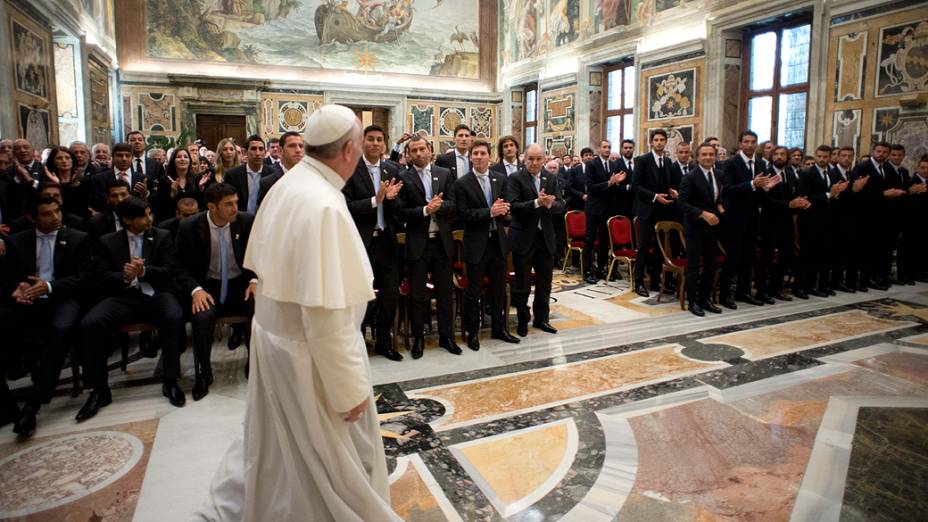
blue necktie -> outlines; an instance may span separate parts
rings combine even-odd
[[[540,194],[541,186],[540,175],[538,176],[533,176],[534,180],[534,186],[535,188],[536,194]]]
[[[132,236],[132,240],[134,245],[135,257],[142,258],[143,256],[143,240],[142,236]],[[147,282],[137,281],[139,288],[144,295],[150,296],[154,295],[154,290],[152,286]]]
[[[482,176],[478,176],[483,190],[488,207],[492,207],[492,193],[490,187],[488,174]]]
[[[220,304],[224,304],[227,297],[228,287],[228,270],[227,247],[224,229],[219,229],[219,240],[220,272],[221,279],[220,298]]]
[[[464,155],[458,155],[457,157],[460,159],[464,169],[463,171],[458,173],[459,176],[463,176],[466,173],[470,171],[470,167],[468,157]]]
[[[260,180],[260,173],[254,173],[248,172],[248,177],[252,182],[250,186],[246,211],[252,214],[256,213],[257,207],[257,202]]]
[[[375,193],[379,190],[381,182],[380,169],[378,165],[369,165],[368,168],[370,175],[371,175]],[[377,230],[385,230],[385,223],[383,209],[383,205],[378,205],[377,210]]]
[[[425,192],[427,204],[431,200],[433,196],[432,191],[432,187],[430,174],[428,170],[424,170],[420,172],[420,177],[422,181]]]
[[[37,261],[39,278],[47,282],[53,281],[54,277],[53,240],[55,240],[55,234],[38,234],[41,244]]]

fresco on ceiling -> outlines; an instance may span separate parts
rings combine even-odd
[[[147,54],[153,58],[252,64],[471,78],[479,78],[479,0],[213,0],[146,0]]]

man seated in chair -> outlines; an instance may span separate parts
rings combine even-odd
[[[12,287],[12,327],[7,332],[8,349],[21,347],[32,350],[39,363],[33,374],[34,386],[27,396],[22,414],[14,426],[14,431],[22,438],[30,437],[36,429],[36,416],[41,405],[50,400],[67,352],[68,344],[78,325],[80,310],[80,297],[86,286],[91,266],[91,243],[86,233],[62,226],[61,204],[52,196],[42,196],[32,204],[29,211],[34,227],[12,235],[8,240],[8,283],[2,286],[7,290]]]
[[[220,317],[239,316],[251,317],[254,313],[254,295],[257,284],[254,273],[243,267],[245,252],[255,215],[238,211],[238,197],[236,188],[224,182],[208,186],[204,194],[208,210],[183,220],[178,228],[177,245],[181,268],[179,276],[182,288],[192,299],[192,329],[194,344],[196,379],[192,394],[195,402],[206,396],[213,377],[210,361],[216,319]],[[230,336],[230,349],[234,347]]]
[[[122,223],[118,218],[115,210],[119,203],[130,196],[130,188],[128,182],[121,180],[108,180],[106,184],[105,195],[106,208],[90,218],[89,223],[89,231],[91,236],[94,241],[107,234],[118,231],[122,229]]]
[[[151,323],[158,328],[162,349],[162,392],[176,408],[184,405],[186,397],[176,382],[180,376],[180,342],[183,325],[183,313],[177,295],[175,250],[169,232],[152,227],[152,215],[149,203],[145,200],[132,196],[120,203],[116,210],[124,229],[99,238],[95,259],[95,265],[101,292],[105,297],[90,310],[82,320],[84,381],[93,391],[75,418],[80,422],[92,417],[112,400],[108,383],[107,368],[108,340],[124,326],[137,323]]]

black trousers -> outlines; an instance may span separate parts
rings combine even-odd
[[[517,310],[519,321],[525,323],[529,321],[528,298],[531,292],[531,273],[533,268],[535,273],[535,287],[532,311],[535,323],[549,322],[549,305],[552,281],[553,257],[547,248],[542,232],[538,229],[534,236],[532,244],[528,252],[521,254],[513,252],[513,259],[515,278],[511,291],[512,301]]]
[[[823,236],[827,233],[827,215],[821,211],[814,214],[803,214],[799,216],[800,268],[800,281],[799,288],[808,291],[824,286],[828,283],[828,257],[827,244]]]
[[[919,215],[912,211],[903,224],[897,261],[897,266],[900,279],[914,279],[922,276],[928,269],[928,242],[925,241],[924,230],[922,223],[926,214]],[[923,207],[926,211],[928,208]]]
[[[755,269],[754,278],[756,290],[758,294],[769,296],[781,292],[785,275],[793,264],[794,242],[794,227],[791,214],[786,216],[767,216],[760,225],[760,258]]]
[[[493,334],[501,333],[506,330],[505,315],[506,261],[501,249],[498,238],[498,232],[493,232],[489,239],[484,253],[479,263],[466,263],[467,275],[467,286],[464,291],[463,318],[466,332],[477,333],[480,327],[480,320],[482,312],[481,299],[485,295],[490,308],[491,326]],[[488,278],[489,284],[486,292],[484,292],[483,278]]]
[[[429,300],[426,285],[430,273],[437,303],[438,332],[441,337],[453,337],[453,302],[452,259],[448,257],[440,238],[432,238],[427,241],[425,248],[421,257],[408,263],[411,299],[411,328],[413,336],[418,337],[424,334],[425,324],[428,314]]]
[[[119,295],[105,298],[91,309],[80,322],[83,339],[82,353],[84,376],[86,387],[96,388],[107,387],[107,356],[109,352],[110,337],[123,326],[139,322],[152,323],[158,328],[162,346],[162,375],[165,380],[180,378],[180,342],[183,326],[183,311],[176,296],[169,292],[159,292],[149,297],[140,291],[132,290]]]
[[[608,265],[608,234],[607,223],[609,216],[601,216],[586,214],[586,231],[584,241],[583,261],[585,269],[588,273],[595,273],[599,272],[604,273]],[[598,239],[600,245],[596,248],[597,264],[597,268],[595,271],[592,258],[595,243]]]
[[[53,294],[47,298],[36,299],[33,305],[13,305],[10,311],[12,322],[7,324],[15,325],[10,331],[10,348],[30,350],[32,356],[38,363],[33,372],[34,385],[26,400],[31,405],[38,406],[49,401],[55,389],[70,342],[75,341],[74,337],[79,323],[81,307],[75,299],[58,299]]]
[[[366,317],[375,317],[375,323],[378,348],[392,347],[392,329],[396,314],[399,295],[398,288],[398,257],[395,245],[389,236],[384,234],[373,238],[368,250],[369,258],[374,276],[374,287],[377,291],[376,299],[368,304]]]
[[[756,212],[744,218],[732,216],[727,218],[722,225],[724,234],[725,258],[721,271],[719,283],[720,287],[720,299],[729,296],[731,283],[736,280],[736,294],[743,295],[749,294],[751,289],[751,278],[756,254],[758,230],[758,221]]]
[[[12,417],[18,414],[18,405],[13,397],[6,380],[6,373],[12,363],[13,355],[12,350],[0,350],[0,417]],[[12,304],[9,306],[0,306],[0,325],[2,325],[4,334],[15,332],[15,315]]]
[[[560,258],[563,256],[566,249],[567,241],[566,224],[564,218],[564,214],[557,214],[552,217],[554,226],[556,242],[556,249],[555,258]]]
[[[194,355],[200,371],[206,373],[211,373],[210,361],[212,346],[214,342],[214,331],[217,318],[232,316],[254,316],[254,299],[244,300],[245,292],[250,282],[244,275],[229,280],[226,299],[225,303],[220,303],[221,287],[221,281],[217,279],[207,279],[203,287],[213,298],[215,305],[206,310],[193,315],[191,319],[194,347]],[[245,329],[244,335],[247,343],[250,338],[251,327]]]
[[[717,245],[718,241],[715,229],[707,224],[699,222],[685,227],[685,237],[687,245],[687,265],[685,269],[686,279],[686,291],[687,299],[690,304],[696,303],[700,304],[708,302],[711,296],[716,270]]]
[[[834,213],[828,228],[827,238],[829,242],[828,249],[828,258],[831,286],[843,284],[855,289],[859,282],[860,268],[859,251],[853,247],[860,231],[857,225],[858,219],[852,208],[845,205],[840,208]]]

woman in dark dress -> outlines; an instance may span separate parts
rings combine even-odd
[[[63,206],[63,211],[87,219],[91,216],[90,205],[91,198],[89,181],[84,176],[84,171],[77,168],[76,157],[65,146],[52,146],[45,164],[49,180],[60,184],[62,188]]]
[[[165,171],[165,180],[160,184],[158,193],[156,197],[156,215],[159,220],[169,219],[175,215],[177,201],[184,198],[192,198],[196,200],[199,208],[203,208],[202,194],[198,185],[197,176],[193,169],[190,154],[186,148],[177,148],[172,154]]]

